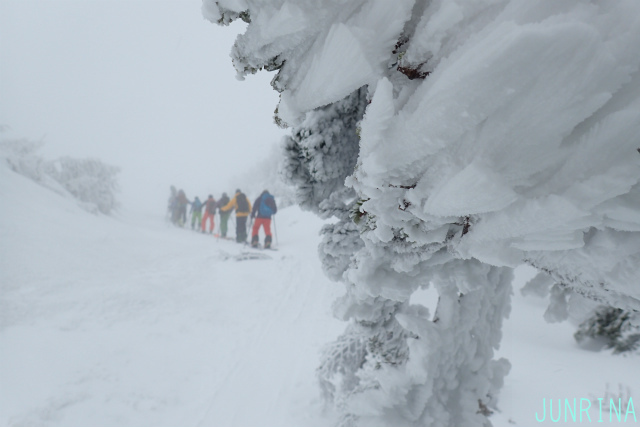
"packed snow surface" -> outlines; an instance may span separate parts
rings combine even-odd
[[[332,318],[329,307],[341,289],[322,275],[317,257],[318,230],[323,222],[297,208],[285,208],[277,217],[279,251],[264,252],[270,259],[239,261],[234,258],[247,249],[239,244],[168,225],[160,213],[146,216],[122,213],[115,217],[88,214],[71,199],[63,197],[0,165],[0,408],[0,426],[15,427],[145,427],[180,426],[273,427],[333,426],[332,413],[323,413],[314,374],[322,347],[342,330],[342,324]],[[532,425],[544,398],[598,398],[628,387],[637,394],[640,381],[637,356],[625,357],[580,350],[574,343],[570,324],[549,325],[541,317],[547,302],[523,297],[516,291],[512,318],[506,322],[501,354],[509,358],[513,367],[502,393],[500,411],[491,417],[495,426]],[[434,293],[414,293],[411,302],[434,306]],[[524,269],[516,276],[520,286],[532,273]]]
[[[330,315],[330,305],[340,289],[323,277],[316,255],[318,220],[295,209],[286,209],[276,218],[280,250],[263,252],[269,259],[237,261],[246,247],[187,229],[178,229],[163,220],[162,214],[141,218],[94,216],[82,210],[73,199],[64,198],[1,166],[0,171],[0,239],[2,243],[0,261],[0,426],[205,426],[312,425],[318,393],[314,377],[320,347],[342,329]]]

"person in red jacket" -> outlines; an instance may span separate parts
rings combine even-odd
[[[205,202],[205,212],[201,222],[202,233],[206,233],[206,224],[208,219],[210,222],[210,229],[209,233],[213,233],[215,225],[214,219],[216,208],[216,202],[212,195],[209,195],[207,200]]]
[[[277,208],[274,197],[265,189],[260,196],[255,201],[251,214],[251,218],[255,219],[252,230],[251,247],[257,247],[259,242],[259,233],[260,227],[264,227],[265,237],[264,248],[271,248],[272,238],[270,227],[271,217],[277,212]]]
[[[178,226],[182,227],[186,224],[186,219],[187,205],[190,203],[184,191],[181,188],[176,195],[176,201],[173,220],[174,224],[178,225]]]

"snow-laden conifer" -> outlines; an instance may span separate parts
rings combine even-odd
[[[63,157],[54,161],[46,162],[45,167],[46,173],[52,177],[77,199],[89,206],[93,206],[98,211],[104,214],[110,214],[118,205],[115,194],[119,188],[116,177],[120,169],[114,166],[108,165],[97,159],[76,159],[68,157]]]
[[[305,209],[311,210],[323,218],[336,218],[337,222],[325,225],[321,230],[323,239],[318,251],[325,271],[332,280],[339,280],[351,261],[351,257],[363,246],[358,230],[350,216],[350,211],[355,202],[355,192],[344,185],[345,179],[353,173],[359,150],[359,139],[357,133],[357,126],[363,116],[367,100],[367,89],[363,87],[355,91],[342,100],[308,112],[303,122],[293,129],[291,137],[286,138],[284,145],[284,154],[285,160],[281,171],[286,181],[295,188],[297,203]]]
[[[613,353],[623,353],[633,351],[640,348],[640,314],[635,311],[628,311],[608,306],[601,307],[594,311],[592,316],[580,324],[578,330],[574,335],[575,339],[581,344],[592,348],[603,347],[613,349]]]
[[[35,141],[24,138],[17,139],[7,138],[0,141],[0,157],[7,162],[12,170],[23,175],[63,196],[72,197],[78,200],[81,207],[93,213],[110,214],[118,205],[116,194],[119,189],[117,178],[120,168],[106,164],[98,159],[77,159],[69,157],[64,157],[54,160],[44,160],[36,151],[43,146],[44,141]]]
[[[444,1],[316,1],[205,0],[206,16],[244,15],[251,22],[231,52],[240,77],[262,69],[278,71],[272,83],[281,94],[276,120],[294,126],[293,144],[287,148],[299,164],[323,166],[325,153],[315,150],[304,158],[305,133],[296,139],[295,133],[317,125],[312,121],[364,86],[370,101],[360,124],[357,161],[345,184],[355,191],[349,226],[329,227],[322,257],[349,260],[341,264],[330,261],[329,276],[343,279],[347,292],[335,306],[336,315],[350,322],[345,334],[329,347],[319,372],[324,392],[341,412],[344,426],[485,426],[509,365],[492,357],[500,342],[502,320],[509,312],[511,268],[526,263],[545,273],[553,285],[549,319],[561,320],[569,291],[623,310],[640,309],[640,89],[640,4],[632,0],[609,2],[504,0],[468,2]],[[323,213],[332,211],[337,193],[333,182],[317,183],[304,167],[293,173],[303,200]],[[435,313],[408,302],[413,292],[433,285],[441,296]],[[360,245],[340,245],[340,232],[360,234]]]

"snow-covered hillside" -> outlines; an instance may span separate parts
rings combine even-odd
[[[117,218],[89,214],[74,203],[0,165],[0,394],[0,427],[176,427],[301,427],[334,425],[330,414],[323,414],[314,373],[322,346],[338,334],[343,326],[330,315],[330,304],[342,290],[322,275],[317,257],[318,231],[322,221],[292,206],[276,216],[280,250],[266,253],[272,259],[238,261],[233,257],[246,249],[234,243],[166,225],[160,212],[143,218],[123,213]],[[500,411],[490,418],[495,426],[532,425],[544,398],[604,398],[608,386],[615,393],[620,383],[636,392],[640,381],[637,356],[625,357],[581,350],[573,343],[571,325],[547,325],[541,317],[546,304],[543,300],[525,299],[516,291],[512,318],[505,323],[505,337],[500,354],[509,358],[513,367],[502,393]],[[433,306],[432,293],[416,294],[417,301]],[[531,272],[523,270],[516,276],[520,287]]]
[[[266,260],[238,261],[233,257],[245,249],[236,243],[169,226],[160,214],[143,218],[94,216],[85,212],[70,199],[64,198],[7,169],[0,164],[0,284],[0,425],[5,426],[288,426],[311,425],[309,406],[318,396],[314,375],[320,347],[342,329],[330,315],[330,305],[340,289],[323,277],[316,254],[319,220],[294,208],[285,209],[276,217],[280,251],[270,251]]]

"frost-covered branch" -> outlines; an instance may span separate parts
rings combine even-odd
[[[640,72],[640,3],[635,2],[492,0],[470,2],[407,0],[306,1],[204,0],[205,10],[218,8],[215,16],[246,11],[251,21],[245,34],[238,37],[231,55],[240,77],[261,69],[278,70],[272,84],[281,94],[276,120],[294,127],[286,148],[289,179],[297,185],[300,203],[322,215],[339,217],[339,223],[324,228],[325,238],[320,251],[330,278],[343,280],[348,293],[335,306],[336,315],[350,322],[347,332],[330,346],[319,373],[324,391],[342,412],[343,426],[484,426],[509,364],[492,359],[500,340],[502,319],[509,312],[511,269],[526,262],[551,277],[557,307],[548,313],[556,319],[562,317],[562,298],[570,291],[624,310],[640,309]],[[413,291],[435,285],[440,297],[435,314],[409,303]],[[340,186],[347,170],[346,188]]]

